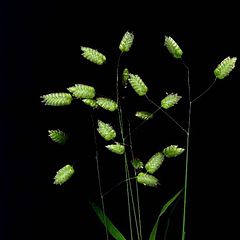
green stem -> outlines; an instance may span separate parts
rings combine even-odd
[[[191,119],[191,109],[192,105],[191,96],[191,91],[189,73],[189,69],[188,67],[182,59],[182,62],[187,71],[187,77],[188,95],[189,106],[188,111],[188,125],[187,130],[186,149],[186,153],[185,168],[185,172],[184,187],[184,191],[183,216],[182,236],[181,240],[185,240],[186,228],[186,219],[187,197],[188,179],[188,170],[189,152],[190,137]]]
[[[123,121],[121,105],[119,98],[119,68],[120,60],[122,53],[120,53],[119,57],[118,57],[116,73],[116,93],[118,109],[118,117],[120,129],[121,136],[122,140],[122,144],[125,145],[124,132],[123,125]],[[126,180],[127,203],[128,207],[128,209],[129,226],[130,232],[131,240],[133,240],[133,236],[132,223],[131,209],[130,198],[129,189],[131,189],[131,185],[129,180],[129,175],[127,158],[126,151],[124,154],[125,176]]]
[[[142,240],[142,228],[141,219],[140,202],[139,193],[138,189],[138,185],[137,181],[135,181],[136,195],[137,201],[137,205],[138,221],[136,218],[136,214],[134,210],[135,220],[137,231],[137,233],[139,240]],[[131,152],[132,158],[133,161],[135,159],[133,151],[133,147],[131,133],[131,127],[130,122],[128,119],[129,140]],[[134,168],[134,175],[136,178],[136,171]],[[135,206],[134,209],[135,210]]]
[[[102,189],[101,178],[99,164],[98,150],[97,143],[96,131],[94,119],[92,114],[91,113],[91,118],[94,131],[93,136],[94,134],[95,151],[95,156],[97,172],[97,176],[99,188],[99,192],[101,200],[102,209],[104,217],[104,222],[106,237],[107,240],[109,240],[109,236],[106,221],[105,206],[104,202]]]

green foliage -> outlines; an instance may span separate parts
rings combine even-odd
[[[154,176],[146,173],[140,172],[137,176],[137,182],[146,186],[152,187],[156,187],[160,184],[159,183],[158,179]]]
[[[126,68],[125,68],[122,74],[122,83],[124,87],[126,87],[128,82],[129,74],[129,70]]]
[[[235,68],[235,64],[237,60],[237,58],[235,57],[232,58],[228,57],[226,58],[219,64],[218,65],[216,69],[214,71],[215,76],[219,79],[223,79],[230,74],[231,71]]]
[[[172,204],[179,196],[182,193],[183,189],[180,190],[180,191],[175,194],[172,198],[168,200],[166,204],[164,204],[160,211],[160,212],[157,218],[156,223],[155,223],[150,235],[149,240],[156,240],[157,230],[158,230],[159,222],[160,218]]]
[[[90,201],[90,204],[95,213],[104,226],[114,239],[119,240],[126,240],[126,239],[122,234],[115,226],[102,210],[93,202]]]
[[[107,149],[112,152],[116,154],[121,155],[125,153],[125,148],[122,144],[118,143],[114,143],[116,144],[111,144],[106,146]]]
[[[164,45],[168,50],[173,57],[176,58],[181,58],[183,53],[181,49],[178,45],[171,37],[165,36],[165,40]]]
[[[148,173],[152,174],[156,172],[160,167],[162,164],[164,160],[164,156],[161,152],[157,152],[159,153],[154,154],[148,161],[145,165],[145,169],[146,169]]]
[[[169,146],[165,148],[164,147],[163,154],[168,158],[170,158],[175,157],[179,155],[185,151],[185,149],[181,148],[180,148],[176,145],[171,145]]]
[[[74,174],[74,170],[72,166],[70,165],[66,165],[59,170],[57,172],[54,178],[54,184],[58,185],[62,185],[64,183],[69,180],[70,177]]]
[[[82,84],[75,84],[75,86],[69,87],[67,90],[73,94],[76,98],[80,98],[80,99],[82,98],[91,99],[95,97],[95,91],[94,87]]]
[[[126,178],[123,182],[126,182],[126,189],[128,205],[131,239],[133,239],[133,229],[131,225],[132,218],[131,214],[134,213],[134,217],[138,239],[142,239],[141,228],[140,210],[135,207],[136,202],[139,209],[139,197],[137,187],[133,190],[133,185],[129,181],[136,178],[136,183],[142,184],[148,187],[157,187],[160,181],[153,175],[161,166],[165,158],[173,158],[181,154],[186,150],[175,145],[171,145],[156,153],[149,159],[145,165],[138,158],[134,158],[134,154],[132,146],[130,123],[127,116],[125,115],[127,111],[123,111],[121,101],[126,96],[121,96],[122,92],[118,83],[120,62],[121,55],[131,50],[134,39],[134,35],[127,31],[122,38],[119,47],[120,51],[117,66],[116,88],[117,102],[109,98],[101,97],[95,98],[96,93],[94,87],[82,84],[76,84],[66,89],[71,93],[58,92],[60,93],[52,93],[41,96],[43,104],[51,106],[63,106],[70,105],[74,97],[79,99],[85,104],[94,109],[100,107],[111,112],[117,111],[122,143],[116,142],[105,146],[110,151],[119,155],[123,155]],[[157,109],[154,114],[160,110],[182,130],[187,134],[187,144],[186,149],[189,150],[189,141],[191,110],[191,104],[210,89],[213,84],[205,91],[196,98],[191,101],[189,74],[189,70],[186,64],[182,62],[187,71],[189,96],[188,129],[184,128],[163,109],[168,109],[176,105],[182,97],[175,93],[168,94],[161,101],[161,108],[147,96],[148,88],[139,75],[129,73],[126,67],[122,73],[122,83],[121,87],[127,87],[128,82],[138,96],[145,96],[149,103],[154,105]],[[94,211],[107,230],[115,240],[126,240],[119,230],[113,224],[105,214],[104,209],[103,196],[101,188],[100,174],[98,176],[99,186],[103,209],[102,211],[95,203],[91,202],[90,203]],[[236,57],[231,58],[227,57],[219,64],[214,71],[215,78],[222,79],[229,75],[235,66],[237,59]],[[81,49],[83,57],[95,64],[100,65],[106,63],[106,57],[101,53],[94,49],[82,46]],[[117,133],[113,127],[108,123],[98,120],[98,126],[97,131],[104,140],[108,141],[115,140]],[[73,166],[68,164],[58,170],[54,178],[54,184],[61,185],[67,181],[74,173]],[[179,190],[161,209],[160,212],[150,235],[149,240],[156,240],[157,231],[160,218],[178,197],[183,190]],[[172,56],[178,59],[182,58],[183,52],[177,43],[170,36],[165,36],[164,45]],[[183,211],[182,240],[185,240],[186,205],[188,169],[188,154],[186,154],[184,190]],[[48,130],[50,139],[59,144],[64,144],[67,138],[66,134],[60,130]],[[147,111],[136,111],[135,116],[145,121],[153,118],[153,114]],[[128,169],[130,153],[132,159],[131,163],[134,169],[134,177],[131,176],[132,172]],[[130,151],[125,150],[127,136],[129,137]],[[126,131],[125,125],[128,121],[129,135],[124,136]],[[98,153],[96,150],[96,159],[99,174],[99,168],[97,157]],[[142,122],[136,126],[132,132],[144,123]],[[136,193],[136,199],[133,193]]]
[[[132,33],[128,32],[126,32],[123,37],[120,43],[119,48],[121,52],[128,52],[130,49],[133,43],[134,37],[134,35]]]
[[[98,105],[104,109],[109,111],[113,111],[112,112],[116,110],[117,110],[118,106],[116,102],[114,100],[107,98],[102,97],[98,97],[96,100]]]
[[[129,76],[128,80],[134,90],[139,96],[143,96],[147,94],[148,88],[143,81],[138,75],[135,75],[130,73]]]
[[[72,101],[72,97],[71,94],[67,93],[52,93],[45,95],[41,96],[41,98],[43,98],[42,102],[46,105],[51,106],[63,106],[70,105]]]
[[[135,114],[135,116],[145,121],[149,120],[153,118],[153,114],[149,112],[145,111],[137,111]]]
[[[51,139],[53,141],[59,144],[65,144],[66,140],[67,140],[67,136],[63,131],[59,130],[48,130],[49,136]]]
[[[98,105],[96,100],[94,99],[82,99],[82,102],[87,105],[93,108],[94,109],[98,108],[99,105]]]
[[[143,161],[142,163],[140,160],[141,159],[136,158],[132,160],[131,163],[135,170],[136,169],[137,170],[145,168],[144,167]]]
[[[166,109],[173,107],[176,103],[177,105],[178,101],[183,97],[176,95],[178,94],[176,94],[170,93],[172,94],[168,94],[164,99],[162,99],[161,103],[161,107],[165,109]]]
[[[81,46],[81,50],[83,51],[82,56],[88,60],[98,65],[101,65],[106,62],[106,58],[103,54],[96,50],[88,47],[85,47]]]
[[[111,125],[100,120],[98,120],[98,128],[97,130],[102,137],[107,141],[109,141],[115,138],[116,136],[116,132]]]

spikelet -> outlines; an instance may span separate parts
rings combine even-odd
[[[94,87],[82,84],[74,84],[76,85],[68,88],[66,89],[73,94],[76,98],[80,98],[80,99],[84,98],[91,99],[95,97],[95,91]]]
[[[114,143],[116,144],[111,144],[106,146],[107,149],[112,152],[120,155],[124,154],[125,150],[125,148],[122,144],[118,143]]]
[[[59,130],[48,130],[49,135],[48,135],[51,139],[53,141],[59,144],[65,144],[66,140],[67,140],[67,136],[63,131]]]
[[[164,156],[161,152],[157,152],[159,153],[154,154],[148,161],[145,165],[145,169],[146,169],[148,173],[152,174],[158,170],[162,164],[164,160]]]
[[[185,151],[185,149],[181,148],[180,148],[176,145],[171,145],[167,147],[163,150],[163,154],[167,157],[170,158],[175,157],[179,155]]]
[[[139,169],[143,169],[144,165],[143,162],[140,161],[140,159],[136,158],[132,160],[131,163],[134,168],[134,169],[139,170]]]
[[[126,68],[125,68],[122,74],[122,84],[125,88],[127,86],[129,75],[129,70]]]
[[[109,111],[113,111],[117,110],[118,106],[116,102],[111,99],[102,97],[98,97],[100,98],[97,98],[97,104],[104,109]]]
[[[135,36],[131,33],[127,31],[124,35],[120,43],[119,48],[121,52],[128,52],[130,49],[133,43],[134,37]]]
[[[173,107],[176,103],[177,105],[178,101],[183,97],[177,95],[177,94],[170,93],[172,94],[168,94],[165,98],[161,100],[161,107],[165,109],[166,109]]]
[[[115,138],[116,136],[116,132],[111,125],[100,120],[98,120],[98,128],[97,130],[102,137],[107,141],[109,141]]]
[[[148,90],[147,86],[145,84],[141,78],[137,75],[131,74],[130,72],[128,80],[130,83],[135,92],[140,96],[146,95],[146,94]]]
[[[63,106],[70,105],[72,101],[72,97],[71,94],[67,93],[52,93],[45,95],[41,96],[41,98],[43,98],[42,102],[46,105],[51,106]]]
[[[145,121],[149,120],[153,118],[153,114],[149,112],[145,111],[137,111],[135,114],[135,116]]]
[[[183,53],[181,49],[175,41],[170,37],[165,36],[165,40],[164,45],[172,55],[175,58],[181,58],[181,57]]]
[[[87,47],[85,47],[81,46],[81,50],[83,51],[82,56],[88,60],[98,65],[102,65],[106,60],[106,57],[101,53],[94,49]]]
[[[237,60],[237,58],[235,57],[232,58],[228,57],[226,58],[219,64],[218,64],[217,68],[214,71],[215,76],[219,79],[223,79],[227,76],[228,76],[231,71],[235,68],[235,64]]]
[[[137,176],[137,182],[146,186],[152,187],[156,187],[160,184],[159,183],[158,179],[154,176],[146,173],[140,172]]]
[[[91,99],[82,99],[82,102],[87,105],[95,109],[96,108],[99,106],[96,101],[97,100]]]
[[[57,172],[54,178],[54,184],[58,185],[62,185],[64,183],[74,174],[74,170],[72,166],[70,165],[65,165],[64,167],[57,171]]]

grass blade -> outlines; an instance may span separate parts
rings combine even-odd
[[[157,219],[156,223],[155,223],[150,235],[149,240],[156,240],[156,236],[159,223],[160,218],[165,212],[168,208],[177,198],[181,193],[184,190],[182,189],[174,195],[166,204],[162,207]]]
[[[114,225],[110,220],[96,204],[90,201],[89,201],[92,208],[98,217],[99,219],[106,228],[110,234],[115,238],[113,239],[120,240],[126,240],[126,239],[121,233]]]

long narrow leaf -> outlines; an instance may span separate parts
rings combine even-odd
[[[174,195],[166,204],[162,207],[157,219],[156,223],[155,223],[150,235],[149,240],[156,240],[156,236],[159,223],[160,218],[165,212],[168,208],[177,198],[181,193],[183,189],[182,189]]]
[[[110,234],[115,238],[113,239],[120,240],[126,240],[126,239],[121,233],[113,224],[110,220],[100,208],[94,203],[90,201],[89,201],[91,206],[98,217],[99,219],[106,228]]]

